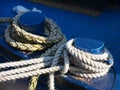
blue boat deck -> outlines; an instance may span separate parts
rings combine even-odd
[[[105,46],[109,49],[113,56],[114,60],[114,65],[109,73],[105,77],[101,77],[97,79],[94,79],[91,85],[84,83],[78,81],[80,80],[76,80],[72,78],[67,77],[61,77],[68,81],[78,85],[78,86],[82,86],[87,88],[88,89],[93,90],[94,87],[94,89],[107,90],[120,90],[120,8],[107,8],[103,11],[101,15],[97,16],[91,16],[80,13],[76,13],[69,11],[64,10],[46,6],[30,2],[29,2],[25,0],[2,0],[0,4],[0,17],[13,17],[17,14],[14,12],[13,12],[12,8],[18,5],[22,5],[31,10],[34,6],[35,7],[38,9],[42,10],[42,11],[47,17],[51,17],[54,21],[56,21],[61,28],[63,33],[65,34],[68,40],[72,38],[81,37],[83,37],[87,35],[90,35],[103,38],[104,42],[105,42]],[[4,43],[2,38],[4,33],[4,30],[6,25],[4,24],[5,25],[0,25],[0,34],[1,38],[0,39],[1,43]],[[11,51],[18,56],[26,58],[20,54],[22,52],[15,51],[12,49],[9,50]],[[29,82],[25,81],[26,83],[26,84],[21,86],[24,86],[25,88],[23,89],[10,89],[13,90],[22,90],[26,89],[26,85],[28,85],[28,83]],[[47,89],[46,86],[45,86],[46,84],[39,85],[41,86],[46,88],[44,88],[45,90]],[[15,60],[11,57],[11,58],[7,57],[11,60]],[[0,88],[0,90],[6,90],[1,88]],[[5,58],[1,58],[2,61]],[[23,82],[25,80],[19,80]],[[36,90],[40,90],[40,86],[38,89]],[[2,51],[2,49],[0,51],[1,53]],[[29,57],[28,55],[28,57],[26,56],[28,59]],[[1,49],[3,47],[0,47]],[[22,85],[20,83],[18,84]],[[62,90],[64,89],[59,89]],[[97,81],[97,85],[96,83]],[[4,86],[3,84],[2,86]],[[19,85],[18,87],[20,87]],[[5,55],[6,57],[6,54]],[[44,90],[42,89],[41,90]]]

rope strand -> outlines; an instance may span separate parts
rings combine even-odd
[[[0,69],[4,71],[0,72],[0,82],[2,82],[19,79],[30,77],[32,77],[30,81],[28,90],[35,90],[36,88],[38,79],[41,74],[49,74],[49,79],[48,84],[49,90],[55,90],[54,76],[55,72],[60,72],[60,74],[65,74],[69,71],[72,75],[79,76],[85,78],[96,78],[102,76],[103,76],[108,73],[110,68],[113,64],[113,58],[109,51],[105,48],[103,53],[101,54],[92,54],[88,52],[78,49],[75,47],[74,46],[74,39],[72,39],[67,42],[66,43],[66,38],[64,34],[63,35],[60,28],[52,19],[48,18],[45,19],[45,23],[44,34],[46,34],[48,36],[46,37],[38,35],[35,35],[26,31],[19,27],[18,22],[19,19],[22,14],[24,14],[25,13],[20,13],[13,18],[15,19],[0,19],[0,22],[10,22],[11,24],[6,28],[4,37],[5,37],[6,42],[12,46],[20,50],[30,51],[31,52],[39,50],[46,50],[45,52],[41,54],[39,58],[32,59],[25,61],[21,61],[9,62],[0,64]],[[109,61],[109,60],[111,60],[111,63],[109,64],[105,63]],[[13,68],[11,70],[11,67],[15,67]],[[6,67],[7,69],[7,70],[5,69]]]
[[[57,67],[52,67],[39,70],[32,71],[23,73],[15,74],[16,75],[11,75],[0,78],[0,82],[3,82],[13,80],[19,79],[26,78],[33,76],[38,75],[49,73],[59,71],[61,68],[61,66],[55,66]]]
[[[52,57],[51,57],[47,56],[49,57],[44,57],[32,59],[24,61],[22,60],[18,62],[18,61],[11,62],[3,63],[0,64],[0,69],[8,68],[13,67],[27,66],[28,65],[37,64],[42,62],[46,62],[52,60],[54,58]]]
[[[76,76],[77,76],[85,78],[95,78],[103,76],[108,73],[110,68],[113,64],[112,62],[110,65],[105,62],[101,62],[101,64],[108,66],[108,68],[104,68],[106,69],[100,67],[96,68],[95,69],[93,63],[91,66],[91,63],[89,65],[82,60],[84,58],[78,60],[78,62],[73,53],[73,56],[71,52],[73,52],[77,49],[72,49],[67,47],[71,47],[71,46],[75,48],[76,47],[72,46],[74,42],[74,39],[70,40],[66,43],[60,46],[53,57],[43,57],[36,59],[25,61],[20,61],[0,64],[0,66],[5,65],[5,64],[10,65],[7,67],[13,67],[20,66],[22,67],[17,67],[17,69],[15,69],[4,71],[0,73],[0,82],[3,82],[12,80],[25,78],[33,76],[35,77],[34,78],[33,81],[36,82],[37,80],[39,75],[44,74],[50,74],[49,77],[49,90],[55,90],[54,77],[54,73],[59,71],[62,74],[64,74],[68,72],[68,71],[72,74]],[[104,60],[109,60],[109,59],[113,60],[111,55],[109,51],[108,53],[108,57]],[[97,62],[99,60],[95,60],[89,59],[88,63],[89,62]],[[35,83],[33,83],[32,86],[35,85],[34,87],[36,87],[37,83]],[[85,63],[83,64],[87,66],[79,65],[79,64],[80,63]],[[80,51],[84,52],[84,56],[86,53],[87,52],[80,50],[79,50],[80,53]],[[34,60],[35,62],[36,60],[40,60],[36,63],[36,61],[33,65]],[[93,71],[92,71],[89,69],[94,67]],[[17,63],[19,65],[13,64],[13,63]],[[34,75],[38,75],[37,76],[36,78]],[[15,65],[13,66],[11,66],[11,64]],[[62,65],[64,62],[64,66]],[[106,50],[108,51],[107,48]],[[21,64],[19,63],[22,62]],[[71,42],[72,40],[73,42]],[[76,53],[78,53],[77,51]],[[102,59],[101,61],[103,61]],[[77,64],[75,63],[79,63]]]

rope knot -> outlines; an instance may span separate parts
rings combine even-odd
[[[16,48],[22,50],[33,52],[33,51],[42,50],[46,50],[42,55],[41,53],[40,57],[35,59],[24,61],[13,62],[0,64],[0,68],[19,67],[20,65],[20,68],[13,69],[11,70],[0,72],[0,82],[18,79],[23,78],[25,78],[33,76],[30,83],[29,90],[35,90],[39,76],[39,75],[49,73],[49,88],[50,90],[54,90],[54,73],[58,71],[62,74],[66,74],[69,71],[72,75],[81,77],[86,78],[96,78],[104,75],[108,73],[110,68],[113,64],[113,58],[109,51],[105,48],[104,49],[103,53],[99,54],[93,54],[88,52],[84,50],[79,49],[74,46],[74,39],[72,39],[67,42],[65,37],[64,34],[63,35],[60,28],[52,19],[46,18],[45,21],[45,26],[44,30],[47,37],[42,36],[33,34],[25,31],[18,25],[18,21],[19,17],[23,14],[18,14],[13,20],[12,24],[6,28],[5,33],[5,39],[7,43]]]

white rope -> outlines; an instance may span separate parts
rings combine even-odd
[[[92,54],[89,53],[82,50],[80,50],[76,48],[73,46],[72,45],[73,41],[74,43],[74,39],[70,40],[66,45],[66,47],[68,51],[76,60],[77,61],[79,62],[79,60],[84,64],[90,65],[91,66],[95,68],[103,69],[111,67],[111,65],[106,65],[108,64],[101,62],[103,61],[99,62],[96,62],[99,60],[108,60],[108,58],[110,59],[114,59],[112,57],[109,58],[108,54],[107,55],[108,51],[108,50],[105,49],[105,50],[103,54],[97,55],[93,54],[93,57]],[[95,59],[96,61],[94,61]]]
[[[11,75],[0,78],[0,82],[3,82],[13,80],[25,78],[32,76],[34,76],[48,73],[59,71],[61,68],[61,66],[55,66],[57,67],[52,67],[39,70],[32,71],[24,73],[14,74],[16,75]]]
[[[5,68],[9,68],[7,69],[9,70],[5,71],[0,72],[0,82],[8,81],[17,79],[26,78],[31,76],[45,74],[49,73],[49,90],[54,90],[54,73],[58,71],[62,74],[64,74],[68,72],[68,71],[72,74],[76,76],[78,76],[86,78],[96,78],[102,76],[103,76],[108,73],[110,68],[113,64],[113,60],[112,56],[108,50],[106,48],[103,53],[103,54],[98,55],[92,54],[82,50],[75,48],[73,44],[74,43],[74,39],[72,39],[65,43],[65,44],[60,46],[54,56],[52,57],[46,56],[48,57],[41,57],[37,59],[33,59],[25,61],[20,61],[4,63],[0,64],[0,69]],[[110,60],[112,60],[112,63],[110,64],[106,64],[108,63],[104,62]],[[11,67],[18,67],[15,69],[9,69]]]
[[[65,40],[63,39],[66,39],[62,32],[61,31],[60,27],[51,19],[46,17],[45,19],[44,32],[45,30],[44,34],[48,36],[46,37],[42,36],[33,34],[26,31],[19,27],[21,26],[18,25],[18,21],[20,17],[23,13],[20,13],[14,17],[12,24],[11,24],[6,28],[4,37],[5,37],[6,42],[11,45],[11,46],[21,50],[32,51],[32,52],[34,51],[41,50],[45,49],[49,47],[49,48],[54,44],[56,44],[60,42],[64,42]]]
[[[11,70],[0,72],[0,76],[1,78],[6,76],[11,75],[22,73],[35,70],[39,69],[46,66],[50,65],[52,63],[50,61],[42,63],[29,66],[27,66],[20,68],[12,70]]]
[[[36,64],[43,62],[45,62],[49,61],[53,59],[53,57],[40,57],[42,58],[38,58],[27,60],[23,61],[25,60],[11,62],[3,63],[0,64],[0,69],[12,67],[18,67],[27,65]]]

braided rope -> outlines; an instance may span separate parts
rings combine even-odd
[[[78,68],[75,69],[73,66],[73,69],[70,69],[70,72],[75,75],[78,76],[84,77],[87,78],[94,78],[99,77],[104,75],[108,72],[110,68],[113,64],[113,62],[110,64],[105,63],[104,61],[108,61],[109,60],[113,61],[113,58],[109,51],[106,49],[105,49],[103,54],[99,55],[95,55],[94,53],[92,57],[90,56],[93,54],[91,54],[85,51],[81,50],[78,49],[73,46],[74,40],[75,39],[71,39],[71,40],[67,42],[66,47],[67,50],[71,57],[71,63],[78,67]]]
[[[111,65],[107,65],[105,64],[101,61],[101,62],[99,60],[104,60],[108,60],[109,56],[108,57],[108,50],[105,49],[104,53],[100,55],[95,55],[94,53],[92,57],[91,58],[91,54],[82,50],[80,50],[76,48],[73,46],[72,45],[72,44],[74,40],[73,39],[71,40],[67,43],[66,48],[67,48],[69,53],[73,56],[75,57],[73,58],[77,59],[75,60],[79,62],[80,59],[83,63],[84,65],[84,63],[93,67],[96,68],[102,69],[111,67]],[[107,54],[106,56],[103,54]],[[96,62],[98,61],[100,62]]]
[[[66,42],[65,35],[64,38],[56,44],[55,43],[52,47],[45,51],[45,53],[44,53],[39,57],[48,56],[53,56],[58,48],[62,45],[64,45],[62,44]],[[39,78],[39,74],[38,76],[34,76],[31,78],[28,90],[35,90],[36,86],[37,86],[37,82]]]
[[[24,73],[21,73],[13,75],[6,76],[1,78],[0,81],[1,82],[3,82],[13,80],[19,79],[22,78],[20,79],[25,78],[32,76],[44,74],[58,71],[61,69],[61,66],[57,66],[55,67],[47,68],[39,70],[32,71]]]
[[[0,69],[8,68],[13,67],[18,67],[30,65],[37,64],[43,62],[47,62],[53,59],[53,57],[41,57],[40,59],[38,58],[37,60],[37,58],[24,61],[22,60],[18,62],[18,61],[13,62],[1,63],[0,65]]]
[[[64,45],[63,45],[61,46],[60,46],[56,53],[55,54],[55,55],[53,59],[51,67],[56,66],[58,64],[60,57],[61,54],[63,50]],[[49,78],[49,90],[54,90],[54,73],[50,73]]]
[[[2,68],[13,67],[18,67],[17,69],[10,70],[4,71],[0,73],[0,82],[2,82],[12,80],[23,78],[29,77],[34,75],[39,75],[43,74],[50,73],[49,80],[49,90],[54,90],[54,72],[59,71],[63,74],[67,73],[69,69],[69,71],[70,73],[76,76],[78,76],[86,78],[96,78],[104,75],[108,72],[110,68],[113,64],[112,62],[109,66],[107,63],[103,62],[102,61],[104,60],[100,60],[102,62],[100,63],[109,67],[107,68],[97,68],[97,70],[96,71],[93,64],[88,65],[88,63],[84,63],[83,59],[85,56],[81,59],[78,58],[79,61],[76,62],[75,60],[77,60],[74,54],[71,53],[76,51],[75,50],[77,49],[72,49],[68,47],[72,47],[76,48],[73,46],[74,40],[75,39],[72,39],[65,44],[60,46],[53,57],[43,57],[36,59],[34,59],[26,61],[22,61],[12,62],[0,64],[1,69]],[[110,53],[110,51],[109,53],[107,49],[108,55],[105,60],[109,60],[110,58],[112,61],[112,57]],[[75,63],[79,63],[77,62],[81,63],[79,62],[86,64],[87,66],[85,67]],[[97,62],[98,60],[92,60],[92,58],[87,62]],[[38,78],[38,76],[36,77],[34,76],[33,82],[34,81],[36,82]],[[59,66],[59,62],[64,62],[64,66],[63,66],[60,64]],[[92,72],[89,68],[89,67],[93,67],[94,69]],[[84,55],[89,53],[84,51]],[[95,72],[98,70],[100,72]],[[83,50],[79,50],[77,51],[82,51]],[[23,66],[21,67],[19,68],[19,66]],[[34,85],[37,83],[32,84]],[[60,57],[63,56],[62,58]],[[69,55],[70,53],[70,57]],[[70,65],[69,63],[70,61]],[[99,64],[98,62],[97,64]],[[73,64],[75,65],[72,65]],[[46,68],[47,67],[49,68]],[[101,70],[102,69],[104,70]]]
[[[49,65],[51,64],[49,60],[48,62],[45,63],[45,62],[38,64],[33,65],[24,67],[23,68],[19,68],[14,70],[12,70],[5,72],[0,72],[0,76],[1,78],[12,74],[17,74],[26,72],[36,70]]]
[[[48,37],[38,36],[40,35],[35,35],[25,31],[19,27],[18,22],[17,22],[19,18],[22,14],[18,14],[14,19],[12,25],[8,26],[5,32],[5,38],[8,43],[12,46],[21,50],[34,51],[38,50],[42,50],[46,48],[51,46],[53,44],[57,43],[63,38],[64,38],[63,34],[62,34],[60,29],[58,25],[57,27],[57,25],[52,19],[48,18],[46,18],[45,23],[45,34],[49,36]]]
[[[27,32],[21,28],[19,27],[18,22],[19,19],[21,15],[22,15],[27,12],[23,12],[25,13],[20,13],[13,18],[12,20],[12,24],[7,27],[5,31],[5,35],[4,35],[6,42],[10,44],[11,46],[21,50],[32,51],[43,50],[49,47],[51,47],[44,52],[46,53],[44,53],[39,57],[48,56],[53,56],[55,53],[57,49],[60,46],[64,43],[66,42],[66,38],[62,33],[60,28],[52,19],[48,18],[45,19],[44,35],[45,33],[47,37],[44,37],[39,35],[35,35],[31,33]],[[39,75],[37,76],[33,76],[30,83],[29,90],[35,90],[37,84],[38,78],[39,80]],[[4,18],[6,19],[1,19],[1,22],[5,21],[7,22],[11,20],[8,18]]]
[[[108,67],[103,70],[100,69],[102,68],[97,68],[98,71],[99,69],[102,71],[96,72],[96,70],[91,72],[91,69],[90,71],[89,66],[88,63],[84,63],[84,64],[88,65],[86,68],[75,63],[77,63],[77,62],[82,63],[85,61],[81,60],[78,58],[79,61],[75,62],[77,61],[74,60],[77,60],[74,54],[70,53],[73,52],[75,52],[76,49],[70,48],[68,47],[72,47],[76,48],[73,46],[74,40],[75,39],[72,39],[65,44],[60,46],[53,57],[41,57],[39,58],[26,61],[21,61],[11,62],[0,64],[1,69],[2,68],[13,67],[17,67],[17,69],[8,70],[6,71],[0,72],[0,82],[8,81],[22,78],[26,78],[31,76],[34,76],[33,82],[34,81],[38,79],[38,77],[36,77],[33,75],[39,75],[48,73],[50,74],[49,79],[49,90],[54,90],[54,72],[60,71],[62,75],[63,74],[64,74],[68,72],[68,71],[72,74],[76,76],[78,76],[86,78],[96,78],[104,75],[108,72],[110,68],[113,64],[112,62],[110,65],[106,64],[108,63],[102,62],[104,60],[100,60],[101,64],[109,66]],[[105,60],[109,60],[110,58],[112,61],[112,57],[110,53],[110,51],[109,53],[107,49],[108,55]],[[95,62],[99,61],[91,58],[89,62],[93,61]],[[84,52],[84,55],[89,53],[87,52],[81,50],[77,50],[80,51],[82,51],[82,53]],[[63,66],[58,62],[64,62],[64,66]],[[95,66],[90,66],[90,67],[94,67]],[[82,59],[85,57],[86,59],[85,55]],[[34,85],[37,83],[32,84]],[[78,53],[77,51],[76,53]],[[98,62],[97,64],[99,64]],[[95,67],[94,69],[96,69]],[[72,65],[73,64],[75,65]],[[20,66],[22,67],[19,67]]]
[[[40,57],[53,56],[58,48],[62,45],[64,45],[62,44],[66,42],[66,38],[63,34],[63,38],[57,43],[52,46],[52,47],[45,51],[45,53],[41,54],[41,56]],[[37,82],[39,78],[39,74],[38,76],[34,76],[31,78],[28,90],[35,90],[37,85]]]
[[[72,39],[66,43],[66,39],[64,35],[62,33],[60,29],[54,21],[48,18],[46,18],[45,23],[45,34],[49,36],[47,37],[45,37],[37,35],[32,34],[25,31],[19,27],[18,22],[19,17],[24,13],[20,13],[14,18],[11,25],[7,27],[6,31],[5,32],[5,38],[8,43],[12,46],[17,48],[21,50],[34,51],[38,50],[42,50],[48,47],[51,47],[44,52],[38,59],[34,59],[26,61],[22,61],[6,63],[0,64],[0,69],[5,68],[13,67],[17,67],[17,69],[8,70],[6,71],[0,72],[0,82],[1,82],[18,79],[22,78],[26,78],[32,76],[29,87],[29,90],[35,90],[37,85],[37,82],[39,78],[39,75],[49,73],[49,90],[53,90],[55,89],[54,80],[54,73],[58,71],[62,74],[64,74],[68,72],[68,71],[72,74],[76,76],[78,76],[86,78],[96,78],[104,75],[108,72],[110,68],[113,64],[113,61],[111,64],[107,64],[105,61],[113,60],[112,56],[108,50],[106,49],[103,50],[105,51],[101,54],[92,54],[88,52],[78,49],[74,47],[74,39]],[[60,64],[59,62],[62,62],[63,65],[64,62],[64,66]],[[7,21],[9,22],[9,20],[3,20],[4,22]]]
[[[13,19],[11,18],[0,18],[0,23],[4,23],[7,22],[12,23],[13,21]]]

